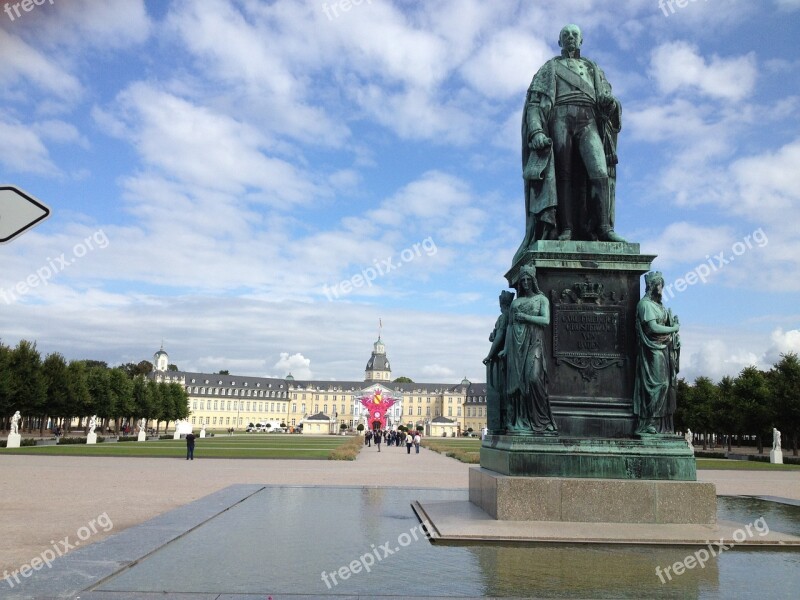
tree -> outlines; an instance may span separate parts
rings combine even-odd
[[[359,423],[356,428],[357,431],[361,432],[363,431],[365,427],[364,427],[363,423]]]
[[[83,361],[72,361],[67,365],[68,383],[68,409],[71,413],[70,416],[76,416],[81,419],[88,416],[93,413],[92,398],[88,387],[87,372]]]
[[[133,379],[133,388],[132,393],[135,410],[135,417],[139,418],[143,418],[147,420],[153,418],[154,409],[154,405],[151,393],[147,385],[147,381],[141,374]]]
[[[12,414],[10,397],[11,383],[10,367],[12,350],[0,341],[0,429],[4,430],[8,428],[6,422],[8,415]]]
[[[712,380],[707,377],[701,376],[696,379],[690,396],[692,399],[688,416],[688,426],[694,428],[695,431],[703,432],[703,449],[707,449],[708,437],[708,433],[713,430],[712,423],[713,405],[717,400],[719,390]]]
[[[146,375],[153,371],[153,366],[151,362],[147,361],[142,361],[135,364],[130,362],[120,366],[128,375],[132,379],[140,375]]]
[[[798,456],[798,437],[800,437],[800,361],[796,353],[791,352],[782,355],[780,360],[769,373],[770,386],[775,404],[776,412],[773,425],[784,432],[792,442],[793,455]]]
[[[36,349],[36,344],[22,339],[15,348],[11,351],[9,365],[10,376],[9,385],[10,411],[15,411],[19,410],[31,429],[36,417],[40,419],[44,417],[46,402],[46,386],[41,370],[41,358],[39,353]],[[40,420],[39,424],[42,429],[43,424]]]
[[[94,360],[90,359],[86,359],[82,361],[87,369],[95,367],[100,367],[104,369],[108,369],[108,364],[104,361]]]
[[[136,403],[134,402],[133,391],[134,384],[122,367],[118,367],[110,370],[109,375],[109,391],[112,398],[111,402],[114,412],[112,416],[116,421],[116,425],[115,429],[118,433],[120,425],[120,419],[125,418],[132,420],[136,417]]]
[[[174,412],[173,414],[175,419],[184,419],[188,418],[190,413],[188,401],[188,396],[183,386],[176,382],[167,383],[167,396],[171,398]]]
[[[403,376],[396,378],[393,383],[414,383],[414,381],[409,378],[405,376]]]
[[[770,403],[770,391],[765,373],[753,366],[744,369],[734,381],[733,390],[742,418],[742,428],[747,427],[747,432],[755,434],[759,453],[763,453],[763,435],[773,421],[774,411]]]
[[[105,431],[108,426],[109,421],[114,415],[116,411],[113,403],[115,399],[111,392],[110,381],[110,372],[108,368],[102,367],[89,367],[87,374],[87,382],[89,393],[91,397],[92,414],[95,414],[103,420],[102,425],[102,430]]]
[[[75,414],[70,408],[70,401],[69,378],[66,361],[60,353],[51,353],[44,360],[42,366],[42,372],[45,383],[49,417],[67,419]]]
[[[180,370],[177,365],[173,364],[168,364],[167,369],[167,371],[174,372],[176,372]]]
[[[731,453],[731,442],[733,434],[741,430],[741,413],[738,406],[734,392],[734,379],[726,375],[717,385],[718,392],[711,406],[711,418],[712,428],[716,431],[725,434],[727,442],[727,451]]]
[[[229,375],[229,371],[227,370],[220,370],[218,373],[218,374],[223,375]]]

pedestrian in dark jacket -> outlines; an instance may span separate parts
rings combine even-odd
[[[196,436],[191,432],[186,435],[187,453],[187,460],[193,460],[193,454],[195,446],[195,442]]]

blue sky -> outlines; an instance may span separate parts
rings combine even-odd
[[[328,2],[48,0],[26,12],[0,1],[0,67],[0,183],[17,185],[52,207],[52,218],[0,249],[0,337],[6,345],[33,338],[42,352],[60,351],[68,358],[96,358],[113,364],[150,358],[161,342],[181,369],[259,375],[360,380],[381,320],[394,375],[421,381],[484,381],[482,360],[497,313],[497,297],[524,229],[519,128],[524,93],[538,67],[556,53],[560,26],[575,22],[584,30],[584,54],[601,64],[623,106],[616,230],[654,255],[669,284],[691,272],[704,277],[674,293],[668,304],[681,316],[684,377],[733,375],[750,364],[766,367],[788,350],[800,351],[800,218],[800,60],[795,52],[800,31],[800,0],[691,0],[684,6],[648,0],[538,2],[464,0]]]

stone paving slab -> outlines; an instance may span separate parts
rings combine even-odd
[[[66,599],[133,565],[167,544],[177,539],[211,519],[235,506],[263,488],[257,485],[234,485],[186,505],[183,509],[158,516],[143,524],[112,536],[102,542],[73,550],[53,562],[51,568],[44,568],[35,572],[28,578],[19,577],[20,582],[6,589],[7,581],[0,581],[2,600],[40,600],[44,598]]]

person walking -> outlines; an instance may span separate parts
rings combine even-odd
[[[380,431],[376,431],[375,438],[375,442],[377,446],[378,450],[379,453],[381,450],[382,437]]]
[[[419,454],[419,451],[421,439],[419,432],[417,432],[414,436],[414,445],[416,449],[416,453]]]
[[[195,442],[196,436],[191,432],[186,435],[187,452],[187,456],[186,460],[193,460],[193,454],[195,446]]]
[[[367,431],[366,435],[365,436],[365,444],[367,447],[371,447],[371,443],[373,435],[372,431]]]
[[[407,454],[410,455],[411,450],[413,443],[413,437],[410,432],[406,434],[405,443],[407,450]]]

